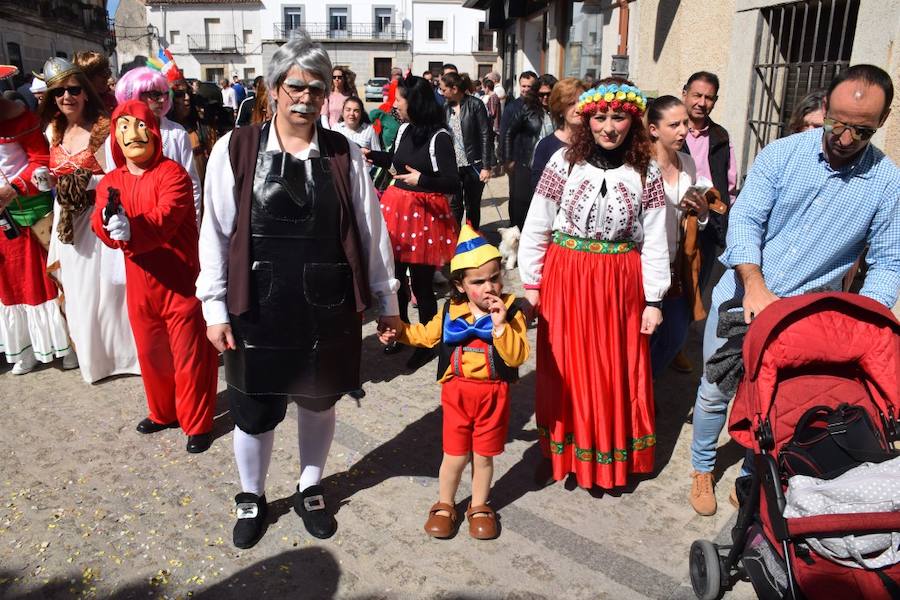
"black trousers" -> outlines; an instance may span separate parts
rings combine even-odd
[[[513,172],[509,174],[509,203],[510,225],[519,227],[520,232],[523,228],[533,193],[531,182],[531,171],[530,166],[515,162]]]
[[[457,222],[461,227],[464,217],[470,221],[473,228],[477,230],[480,224],[481,202],[485,185],[479,178],[480,174],[476,167],[470,166],[459,167],[460,191],[452,196],[450,200],[450,208]]]
[[[428,323],[437,313],[437,300],[433,288],[433,278],[436,267],[432,265],[411,264],[396,262],[395,267],[395,276],[399,279],[401,286],[398,295],[400,317],[404,322],[409,323],[408,306],[411,299],[410,287],[417,300],[420,323]]]
[[[227,391],[230,405],[230,411],[234,424],[244,432],[253,435],[261,434],[274,429],[284,420],[289,400],[295,402],[300,406],[308,410],[319,412],[330,409],[340,399],[340,395],[317,398],[284,395],[280,394],[245,394],[230,386]]]

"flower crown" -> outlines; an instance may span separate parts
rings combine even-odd
[[[641,116],[646,109],[647,102],[646,97],[638,87],[624,84],[611,83],[593,88],[581,94],[576,108],[580,114],[588,117],[598,112],[604,112],[608,110],[628,112],[635,116]]]

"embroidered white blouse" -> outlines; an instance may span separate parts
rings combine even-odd
[[[555,231],[582,238],[612,241],[633,241],[640,249],[646,301],[661,301],[670,285],[669,255],[666,231],[666,201],[663,181],[658,167],[651,163],[643,187],[639,172],[627,164],[614,169],[602,169],[585,162],[574,165],[570,173],[564,147],[553,155],[544,170],[532,200],[521,237],[518,258],[521,279],[527,288],[540,288],[546,251]],[[606,184],[606,195],[601,192],[604,180]]]

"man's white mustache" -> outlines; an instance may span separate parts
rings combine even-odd
[[[311,114],[317,112],[317,108],[303,103],[291,105],[290,112],[302,114]]]

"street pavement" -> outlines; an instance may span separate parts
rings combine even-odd
[[[713,517],[700,517],[688,506],[690,425],[684,421],[692,407],[699,369],[688,376],[669,371],[657,383],[657,472],[614,492],[584,491],[568,480],[538,491],[531,479],[540,454],[533,415],[535,372],[533,355],[521,370],[521,381],[512,388],[511,428],[505,453],[497,458],[492,502],[501,517],[502,533],[496,541],[473,541],[464,526],[452,540],[431,540],[422,530],[428,508],[437,500],[437,474],[441,456],[441,417],[434,361],[413,374],[403,368],[410,351],[389,357],[383,354],[370,318],[364,328],[362,377],[366,394],[359,402],[348,397],[339,401],[337,430],[324,479],[330,506],[337,509],[338,533],[327,541],[310,538],[290,503],[299,472],[295,407],[279,428],[267,488],[271,514],[267,533],[255,548],[240,551],[231,545],[234,494],[240,491],[232,451],[232,424],[223,394],[219,394],[213,447],[201,456],[184,452],[185,437],[175,429],[144,437],[133,430],[146,411],[141,379],[120,376],[89,387],[76,371],[62,372],[56,364],[22,377],[11,376],[8,365],[0,366],[0,394],[6,413],[0,435],[0,599],[137,598],[491,599],[685,599],[692,598],[688,574],[688,550],[695,538],[726,540],[735,512],[726,500],[743,452],[723,434],[718,471],[720,511]],[[506,215],[506,180],[490,181],[482,214],[489,237]],[[724,598],[742,599],[755,597],[748,583],[740,582]],[[699,361],[699,329],[693,329],[689,346],[696,365]],[[522,293],[516,271],[505,274],[507,288]],[[458,500],[463,511],[470,489],[464,480]]]

